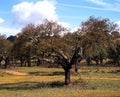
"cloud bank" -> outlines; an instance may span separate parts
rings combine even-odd
[[[29,2],[23,2],[19,4],[15,5],[12,7],[12,11],[14,18],[14,23],[23,24],[21,25],[31,23],[37,24],[40,23],[45,19],[52,20],[56,20],[54,21],[58,20],[58,17],[56,11],[55,2],[54,2],[51,0],[42,0],[44,1],[39,1],[35,3]]]
[[[107,3],[102,0],[85,0],[87,1],[98,5],[105,6],[109,6],[111,5]]]
[[[119,8],[120,10],[120,0],[116,0],[112,3],[107,2],[104,0],[86,0],[87,2],[94,3],[94,4],[102,6],[103,8],[109,10],[109,11],[120,12]]]
[[[15,28],[5,27],[1,26],[3,27],[0,27],[0,34],[4,35],[4,34],[7,36],[11,35],[15,35],[16,33],[20,32],[20,29]],[[6,32],[8,34],[5,34]]]
[[[78,5],[71,4],[63,3],[58,3],[58,5],[72,7],[81,8],[86,9],[99,10],[103,11],[107,11],[120,12],[119,8],[120,10],[120,0],[116,0],[116,2],[112,3],[112,4],[104,1],[102,0],[84,0],[82,1],[92,3],[100,6],[96,7],[90,6],[87,6],[78,4]]]
[[[0,24],[4,22],[4,19],[0,18]]]
[[[120,28],[120,21],[117,21],[116,23]]]

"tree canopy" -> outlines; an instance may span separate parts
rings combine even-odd
[[[50,64],[60,64],[63,69],[64,69],[65,73],[65,84],[69,84],[70,82],[70,70],[74,65],[76,73],[78,70],[78,63],[84,58],[89,65],[91,64],[91,60],[94,60],[96,63],[96,65],[101,64],[103,65],[103,60],[107,58],[111,59],[112,60],[119,65],[120,56],[119,52],[119,48],[120,44],[119,45],[120,40],[119,35],[119,29],[117,29],[117,25],[109,20],[108,18],[103,19],[99,17],[98,18],[91,16],[86,21],[82,22],[80,28],[79,26],[78,30],[71,33],[69,30],[64,27],[63,27],[58,23],[54,21],[50,21],[46,20],[42,23],[38,25],[30,24],[26,25],[16,36],[11,36],[7,38],[4,37],[6,36],[0,35],[0,56],[8,56],[12,59],[9,60],[20,60],[21,66],[23,66],[26,62],[28,66],[32,66],[31,61],[38,59],[37,60],[37,65],[39,65],[45,62],[47,62]]]

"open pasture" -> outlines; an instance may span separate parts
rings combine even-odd
[[[71,85],[68,86],[64,85],[64,73],[63,69],[59,68],[52,68],[34,67],[18,67],[10,71],[14,71],[23,73],[27,73],[29,75],[19,75],[7,73],[4,72],[4,70],[0,70],[0,97],[120,97],[120,67],[83,67],[79,68],[79,73],[77,74],[73,71],[75,70],[71,70]]]

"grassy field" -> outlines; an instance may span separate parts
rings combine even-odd
[[[74,73],[74,70],[71,70],[71,85],[67,86],[64,85],[64,73],[63,69],[59,68],[52,68],[34,67],[19,67],[14,69],[14,71],[17,71],[27,73],[31,75],[16,75],[8,74],[2,71],[0,71],[0,97],[120,97],[120,67],[81,67],[78,74]]]

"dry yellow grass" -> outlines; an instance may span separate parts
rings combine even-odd
[[[120,97],[120,83],[119,85],[120,79],[120,74],[118,73],[108,73],[110,72],[118,70],[119,68],[112,67],[110,68],[102,68],[104,67],[99,68],[95,68],[91,67],[87,68],[85,67],[79,70],[79,74],[74,74],[72,69],[71,83],[72,83],[75,81],[81,80],[81,79],[86,82],[87,82],[87,86],[85,88],[80,85],[72,86],[60,86],[61,83],[64,83],[64,72],[62,69],[56,68],[41,68],[33,67],[29,68],[16,68],[15,71],[31,73],[34,75],[6,75],[8,74],[0,76],[0,97]],[[58,86],[52,87],[47,87],[44,85],[46,85],[57,82],[58,81],[59,81]],[[100,72],[103,71],[104,71],[104,73]],[[96,71],[97,69],[97,73]],[[39,75],[36,75],[37,74]]]
[[[64,89],[59,88],[56,88],[52,89],[44,89],[32,90],[28,91],[30,90],[18,91],[8,91],[6,90],[0,91],[0,97],[120,97],[120,93],[118,89],[118,91],[104,90],[76,90],[68,89],[64,88]]]

